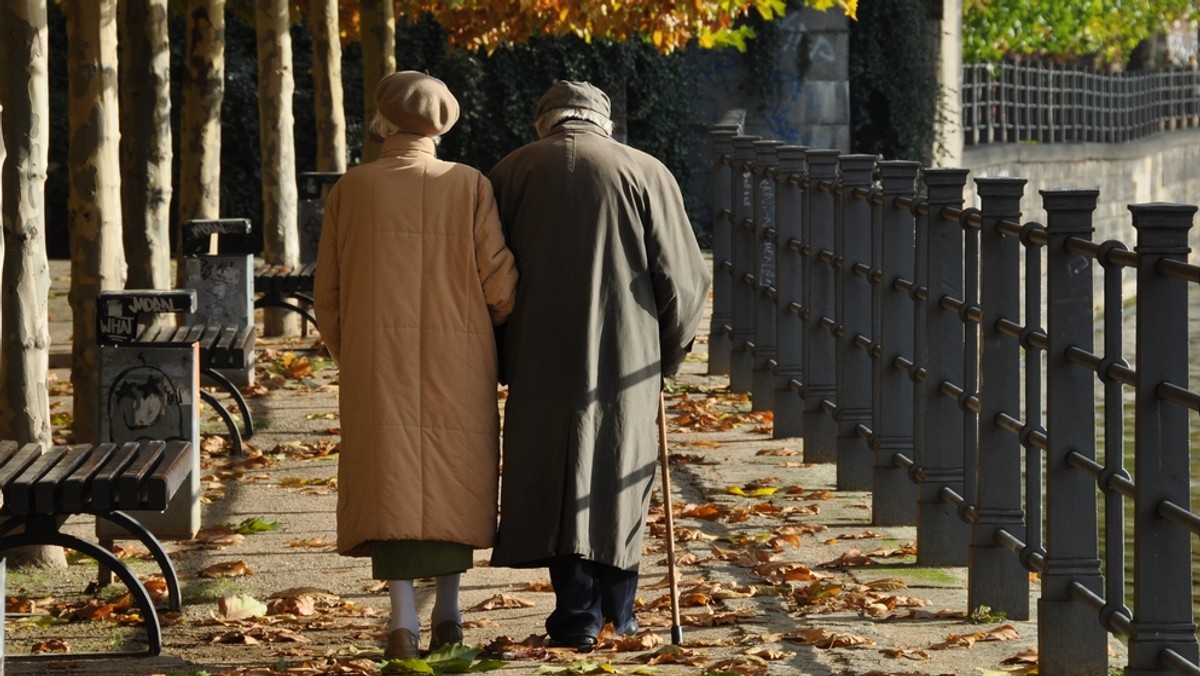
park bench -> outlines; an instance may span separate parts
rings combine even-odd
[[[181,237],[183,252],[184,286],[197,292],[197,304],[176,327],[150,327],[137,338],[140,342],[170,345],[197,341],[200,347],[199,364],[201,376],[232,398],[243,420],[241,430],[207,392],[201,396],[218,411],[229,430],[235,453],[242,455],[242,440],[253,436],[254,426],[249,407],[238,386],[252,384],[256,333],[252,295],[253,256],[245,253],[223,253],[228,247],[221,243],[222,239],[245,237],[251,232],[250,220],[241,218],[189,220],[183,223]]]
[[[310,325],[317,327],[316,318],[312,311],[314,277],[326,196],[331,188],[343,174],[339,172],[305,172],[300,175],[298,217],[300,264],[296,266],[259,266],[254,273],[255,308],[279,308],[299,314],[305,320],[304,331]]]
[[[143,543],[161,570],[168,591],[167,609],[180,612],[182,599],[178,577],[171,561],[155,535],[127,512],[133,510],[164,511],[178,491],[185,486],[193,467],[191,442],[154,440],[139,442],[44,447],[0,440],[0,488],[4,497],[0,512],[0,552],[23,546],[58,545],[87,554],[122,580],[140,611],[147,639],[145,653],[117,652],[72,653],[70,657],[115,657],[136,654],[152,656],[162,652],[161,624],[152,597],[134,572],[105,546],[62,531],[66,518],[75,514],[89,514],[108,522]],[[64,659],[62,654],[8,656],[13,660]]]
[[[186,319],[178,326],[157,324],[149,320],[155,315],[170,314],[192,315],[197,309],[197,291],[193,289],[168,290],[122,290],[101,292],[97,306],[98,340],[101,346],[120,346],[128,348],[187,348],[194,344],[198,346],[197,365],[200,376],[213,383],[235,401],[243,417],[245,429],[244,434],[230,413],[212,393],[200,389],[199,397],[217,413],[228,430],[235,455],[243,455],[242,440],[253,435],[253,422],[248,405],[237,386],[222,373],[222,369],[252,367],[254,357],[255,333],[253,325],[237,326],[214,323],[193,323]],[[147,352],[143,349],[128,366],[135,366],[144,361]],[[147,364],[154,368],[160,364]]]

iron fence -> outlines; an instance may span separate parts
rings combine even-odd
[[[1191,542],[1200,522],[1189,506],[1189,416],[1200,409],[1200,395],[1188,389],[1188,288],[1200,282],[1200,267],[1185,263],[1196,206],[1160,203],[1129,205],[1137,246],[1091,240],[1098,190],[1040,190],[1047,223],[1020,221],[1025,178],[976,178],[980,208],[964,208],[967,170],[923,168],[918,164],[781,144],[741,134],[736,125],[713,128],[714,286],[709,373],[729,375],[732,390],[751,393],[755,409],[773,409],[775,437],[801,437],[808,462],[836,462],[838,489],[871,491],[874,523],[916,526],[918,566],[968,566],[968,612],[984,605],[1013,619],[1029,619],[1030,571],[1041,578],[1037,610],[1040,674],[1107,674],[1107,632],[1129,639],[1128,673],[1200,673],[1193,611]],[[1137,275],[1133,368],[1124,353],[1122,279],[1125,268]],[[1133,393],[1133,467],[1124,466],[1124,394]],[[1132,535],[1132,604],[1127,606],[1125,541]],[[1103,310],[1095,317],[1093,284],[1102,287]],[[1096,412],[1102,413],[1103,454],[1098,453]],[[1096,323],[1104,327],[1099,351],[1093,343]]]
[[[970,145],[1023,142],[1051,143],[1072,142],[1121,142],[1145,137],[1162,131],[1200,126],[1200,70],[1190,69],[1109,73],[1046,64],[1020,64],[965,64],[961,86],[962,120],[965,144]]]

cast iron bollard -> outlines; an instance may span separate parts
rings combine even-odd
[[[994,421],[1001,412],[1019,418],[1021,410],[1020,372],[1020,347],[1016,340],[999,332],[999,321],[1005,319],[1016,322],[1020,320],[1020,246],[1017,240],[1002,233],[997,225],[1002,221],[1020,221],[1020,201],[1027,181],[1021,178],[979,178],[976,182],[982,213],[979,240],[982,320],[981,325],[980,389],[987,392],[980,400],[979,421]],[[977,475],[988,479],[976,482],[976,519],[972,526],[968,604],[970,609],[986,606],[1013,619],[1029,619],[1029,579],[1027,569],[996,538],[996,531],[1001,528],[1020,540],[1026,538],[1021,483],[1022,451],[1019,439],[996,425],[985,422],[978,425],[978,449]]]
[[[1187,281],[1162,274],[1156,267],[1165,258],[1186,262],[1188,235],[1197,206],[1167,204],[1142,204],[1129,206],[1136,231],[1138,314],[1136,334],[1137,393],[1135,407],[1135,465],[1136,491],[1134,522],[1134,636],[1130,638],[1128,676],[1166,673],[1160,662],[1160,652],[1168,649],[1196,665],[1198,656],[1191,594],[1186,592],[1192,585],[1191,532],[1159,514],[1159,505],[1167,500],[1181,506],[1190,505],[1188,409],[1162,399],[1155,390],[1163,383],[1187,386],[1188,352]]]
[[[753,366],[747,343],[752,342],[754,326],[754,250],[752,209],[754,174],[754,142],[760,137],[740,135],[733,138],[734,150],[732,172],[731,252],[733,265],[731,270],[732,326],[730,365],[730,390],[735,393],[751,392]]]
[[[872,483],[873,455],[864,432],[870,431],[873,382],[870,346],[877,337],[871,326],[871,281],[869,275],[873,267],[871,242],[872,210],[867,194],[872,185],[875,157],[871,155],[842,155],[839,159],[841,177],[840,216],[836,221],[834,271],[836,311],[836,364],[838,375],[836,385],[837,463],[837,487],[842,490],[870,490]]]
[[[805,147],[785,145],[776,150],[780,162],[778,190],[776,197],[776,238],[777,242],[776,303],[776,365],[773,371],[775,381],[773,439],[803,436],[803,405],[797,394],[804,382],[803,361],[804,356],[803,327],[799,314],[803,306],[803,257],[799,255],[805,209],[803,181],[805,177]]]
[[[1048,347],[1046,353],[1047,430],[1045,509],[1046,549],[1037,614],[1039,625],[1054,628],[1054,632],[1039,632],[1039,670],[1046,673],[1081,674],[1105,673],[1107,669],[1107,635],[1095,612],[1072,596],[1070,589],[1077,582],[1096,594],[1104,593],[1097,547],[1096,484],[1088,475],[1069,466],[1068,455],[1074,453],[1095,460],[1095,374],[1089,369],[1068,359],[1068,350],[1094,350],[1092,258],[1070,251],[1066,244],[1070,238],[1092,240],[1092,217],[1099,193],[1095,190],[1042,190],[1043,205],[1047,215],[1047,271],[1046,296],[1054,301],[1047,304]]]
[[[923,419],[922,436],[918,435],[920,492],[918,508],[918,562],[925,566],[961,566],[966,564],[970,530],[943,495],[944,488],[963,494],[964,434],[961,411],[957,401],[942,394],[942,384],[963,384],[963,358],[964,326],[959,316],[941,305],[944,298],[962,299],[963,261],[963,233],[958,223],[942,220],[942,208],[961,209],[963,189],[968,171],[963,169],[926,169],[925,175],[928,197],[928,214],[919,221],[924,221],[925,238],[918,237],[918,252],[924,243],[924,273],[918,266],[919,285],[926,288],[925,298],[918,303],[917,331],[925,335],[925,344],[917,348],[925,369],[917,399],[917,417]]]
[[[728,375],[730,371],[730,356],[732,323],[731,272],[732,268],[731,221],[731,183],[733,174],[731,168],[733,149],[732,139],[738,132],[738,125],[715,125],[710,133],[713,146],[712,176],[711,180],[713,255],[712,288],[713,297],[708,350],[708,375]]]
[[[836,405],[836,348],[835,339],[830,329],[835,322],[835,286],[831,262],[835,245],[835,210],[833,186],[837,179],[838,150],[809,150],[806,154],[809,171],[809,183],[806,198],[808,210],[801,249],[805,301],[802,313],[805,351],[804,369],[805,381],[800,393],[804,403],[804,455],[807,462],[837,462],[837,426],[826,409]]]
[[[909,368],[915,360],[914,302],[911,294],[900,286],[902,282],[911,283],[915,278],[914,241],[915,233],[915,215],[911,209],[903,209],[895,201],[902,198],[911,201],[915,195],[915,183],[920,165],[911,161],[885,161],[879,163],[883,196],[881,219],[873,239],[880,258],[881,280],[874,286],[873,311],[877,318],[880,354],[874,361],[874,400],[872,422],[872,445],[875,453],[872,494],[872,519],[876,525],[912,525],[916,524],[917,486],[897,459],[899,455],[912,461],[916,457],[914,434],[914,383]]]
[[[778,171],[777,147],[782,142],[771,140],[759,140],[754,143],[756,157],[752,212],[754,225],[753,232],[754,281],[753,336],[750,351],[752,362],[752,411],[773,410],[774,379],[772,371],[776,356],[776,261],[778,253],[776,249],[776,178]]]

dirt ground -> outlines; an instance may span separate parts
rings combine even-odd
[[[487,551],[477,552],[477,566],[464,576],[461,596],[467,645],[501,661],[499,673],[510,674],[959,674],[1028,673],[1036,657],[1036,623],[966,611],[966,569],[928,569],[915,566],[913,527],[873,527],[870,518],[870,494],[836,491],[835,466],[805,464],[799,440],[772,440],[770,415],[751,413],[747,397],[729,395],[727,378],[706,376],[704,338],[668,395],[674,509],[683,619],[683,645],[670,646],[671,622],[661,504],[653,511],[641,571],[638,616],[644,631],[632,641],[606,641],[590,656],[541,646],[544,619],[554,605],[546,571],[489,568]],[[182,582],[183,612],[163,612],[162,654],[101,659],[79,657],[79,652],[145,650],[144,631],[122,611],[122,584],[92,592],[97,567],[88,559],[76,560],[65,570],[8,571],[7,673],[120,675],[377,674],[384,665],[381,650],[388,607],[386,591],[370,577],[369,560],[340,557],[334,552],[338,426],[336,368],[315,349],[317,336],[261,340],[256,388],[248,391],[258,431],[247,443],[247,458],[233,458],[219,436],[220,420],[203,411],[203,529],[196,541],[164,543]],[[51,393],[57,420],[69,424],[69,315],[64,317],[66,280],[57,268],[52,303],[55,340]],[[155,590],[157,569],[132,542],[121,542],[132,568]],[[418,585],[423,646],[428,640],[432,585]],[[92,522],[75,516],[64,529],[90,539]],[[21,656],[41,651],[35,662]],[[1118,658],[1124,648],[1110,640]]]

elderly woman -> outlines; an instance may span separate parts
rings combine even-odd
[[[337,547],[342,556],[371,556],[373,577],[389,581],[392,615],[387,628],[386,658],[407,659],[419,656],[419,628],[412,579],[435,577],[436,598],[432,612],[430,650],[463,640],[458,595],[460,574],[472,566],[473,550],[492,547],[497,517],[499,419],[496,395],[497,359],[493,327],[504,322],[513,307],[517,277],[514,259],[505,244],[490,183],[478,170],[436,158],[436,142],[459,118],[458,102],[440,79],[408,70],[384,77],[377,87],[375,129],[384,139],[378,160],[350,169],[331,190],[326,203],[315,278],[315,308],[323,339],[340,370],[342,440],[338,468]]]

